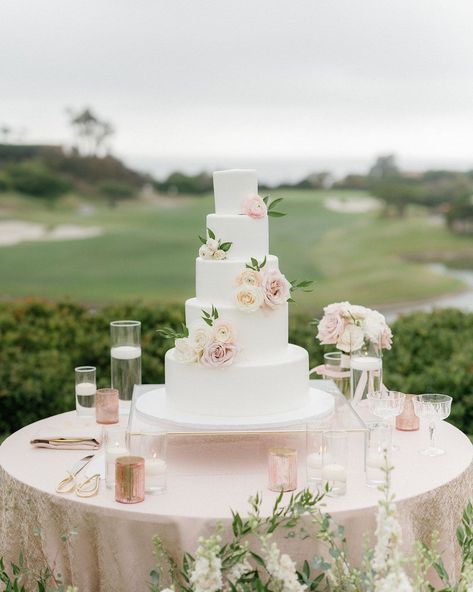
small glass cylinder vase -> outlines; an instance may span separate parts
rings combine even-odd
[[[129,412],[130,405],[132,398],[134,386],[141,384],[141,324],[139,321],[127,320],[122,321],[113,321],[111,324],[111,386],[119,391],[120,407],[120,413],[125,414]]]
[[[382,348],[377,344],[370,342],[366,342],[361,349],[352,352],[350,361],[351,371],[351,376],[350,380],[351,386],[351,398],[352,404],[356,405],[366,401],[368,393],[381,391],[383,387],[382,372]]]
[[[115,484],[115,465],[118,458],[124,457],[129,455],[129,450],[127,444],[127,433],[125,427],[121,426],[113,426],[104,429],[105,469],[105,479],[107,488],[113,488]]]
[[[330,488],[328,495],[332,497],[339,497],[345,495],[347,488],[348,441],[348,435],[346,431],[339,430],[324,431],[323,438],[322,480]]]
[[[130,454],[139,456],[144,458],[145,484],[145,489],[146,493],[156,494],[165,493],[167,486],[167,461],[166,457],[167,447],[167,432],[154,432],[148,433],[130,434],[129,443]]]
[[[95,415],[96,393],[96,368],[91,366],[81,366],[75,368],[75,387],[76,409],[77,415],[80,417],[92,417]]]
[[[144,501],[144,484],[145,480],[144,471],[144,458],[133,456],[126,456],[117,459],[115,470],[115,498],[117,502],[128,504],[138,503]]]
[[[389,460],[392,448],[392,444],[391,437],[392,433],[391,426],[385,422],[372,421],[365,422],[368,430],[366,437],[365,460],[366,484],[370,487],[377,487],[381,485],[385,482],[385,470],[386,460]]]
[[[297,450],[290,448],[271,448],[269,452],[268,465],[268,488],[272,491],[282,492],[293,491],[297,488]]]
[[[323,379],[332,379],[338,389],[347,399],[350,398],[350,356],[340,351],[324,353],[324,370],[322,374]]]
[[[415,412],[414,408],[413,399],[414,395],[410,394],[405,395],[404,405],[403,409],[400,415],[396,417],[396,429],[402,431],[414,431],[419,430],[420,425],[420,421]]]

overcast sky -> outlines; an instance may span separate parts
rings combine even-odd
[[[27,141],[63,141],[69,138],[64,107],[92,106],[102,116],[111,120],[118,129],[114,144],[116,153],[157,157],[216,157],[313,158],[322,157],[369,158],[380,152],[393,151],[405,157],[473,161],[473,2],[469,0],[210,0],[0,0],[0,123],[27,129]]]

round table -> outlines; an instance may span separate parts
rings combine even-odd
[[[27,426],[6,439],[0,447],[0,556],[13,561],[23,552],[31,568],[39,568],[47,562],[63,575],[64,581],[78,586],[81,592],[94,591],[132,592],[145,590],[149,572],[155,566],[152,539],[157,533],[173,556],[179,560],[183,550],[194,552],[198,536],[211,534],[218,519],[228,526],[232,509],[245,513],[248,497],[259,491],[264,494],[263,510],[269,513],[276,494],[267,490],[263,445],[256,434],[204,435],[180,435],[170,448],[168,490],[164,495],[147,496],[144,502],[136,505],[123,505],[115,502],[113,494],[103,483],[96,497],[84,499],[73,494],[61,495],[55,493],[55,487],[70,466],[88,453],[84,451],[36,449],[28,443],[38,432],[48,430],[55,436],[81,424],[86,429],[89,421],[68,412]],[[449,569],[455,574],[458,557],[454,533],[465,505],[473,490],[473,446],[463,432],[443,421],[438,430],[438,441],[448,450],[445,455],[432,459],[416,453],[426,442],[426,431],[394,433],[401,450],[393,454],[393,483],[406,551],[417,538],[428,542],[432,530],[438,530]],[[326,509],[337,522],[345,526],[350,556],[356,561],[360,555],[364,533],[373,537],[379,491],[366,487],[359,463],[354,462],[348,477],[348,494],[342,498],[326,498]],[[312,552],[299,543],[289,551],[295,559],[310,557]],[[278,434],[287,444],[296,446],[302,435]],[[304,469],[300,466],[299,487],[305,486]]]

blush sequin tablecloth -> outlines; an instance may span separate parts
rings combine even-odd
[[[183,550],[194,552],[198,536],[211,534],[218,519],[228,526],[232,509],[245,513],[248,497],[259,491],[264,495],[263,511],[269,512],[276,494],[267,491],[265,457],[270,442],[256,434],[206,435],[179,435],[170,445],[168,492],[162,495],[147,497],[143,503],[126,506],[115,502],[113,493],[102,484],[98,496],[86,499],[55,493],[55,487],[69,466],[88,452],[35,449],[28,444],[38,431],[65,429],[88,422],[69,413],[41,421],[21,429],[6,440],[0,448],[0,556],[16,561],[22,551],[27,563],[34,570],[48,562],[62,575],[65,582],[78,586],[81,592],[130,592],[146,590],[150,571],[155,565],[152,543],[153,536],[158,534],[175,558],[179,558]],[[473,495],[473,446],[464,434],[444,421],[438,428],[438,441],[448,451],[444,456],[429,459],[416,452],[427,442],[425,430],[412,433],[395,432],[395,438],[401,449],[393,455],[393,481],[406,551],[416,539],[428,541],[433,529],[440,533],[440,545],[452,575],[458,568],[458,552],[454,534],[467,500]],[[326,509],[338,523],[345,525],[349,553],[356,562],[360,557],[365,532],[373,541],[379,492],[366,487],[359,457],[348,476],[348,495],[338,499],[327,499]],[[310,557],[315,550],[303,542],[292,542],[287,549],[295,559]],[[278,434],[278,443],[300,446],[305,434]],[[305,486],[304,470],[301,465],[299,479],[300,488]]]

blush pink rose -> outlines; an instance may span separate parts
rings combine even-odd
[[[324,316],[319,323],[317,337],[322,345],[336,344],[343,333],[346,326],[350,321],[347,314],[350,306],[348,302],[332,303],[324,308]]]
[[[263,276],[262,287],[265,305],[270,308],[273,309],[287,302],[290,297],[291,284],[287,280],[284,275],[277,270],[269,270]]]
[[[254,219],[259,219],[263,218],[267,216],[267,207],[263,200],[260,196],[256,195],[251,195],[244,200],[242,204],[242,214],[246,215]]]
[[[383,349],[391,349],[392,341],[392,332],[389,326],[386,325],[381,335],[380,344]]]
[[[201,359],[201,363],[209,367],[214,368],[226,367],[232,364],[237,353],[237,347],[231,343],[225,343],[213,341],[206,346]]]

